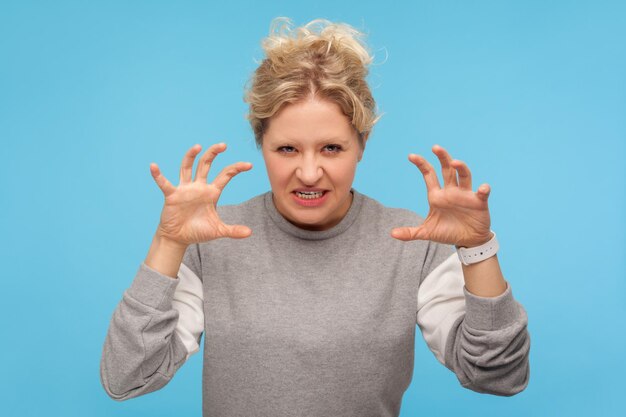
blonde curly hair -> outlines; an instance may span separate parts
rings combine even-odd
[[[246,117],[249,121],[254,132],[257,147],[262,147],[263,135],[267,131],[270,118],[288,103],[295,103],[312,96],[330,100],[338,104],[358,133],[361,147],[363,147],[374,125],[382,117],[376,114],[376,104],[365,79],[373,59],[366,45],[362,40],[364,34],[345,23],[333,23],[324,19],[317,19],[295,29],[291,20],[285,17],[279,17],[272,20],[270,27],[270,35],[261,42],[266,56],[253,74],[246,89],[244,101],[249,104],[249,112]]]

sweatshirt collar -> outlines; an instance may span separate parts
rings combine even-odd
[[[331,228],[323,231],[312,231],[300,228],[285,219],[276,208],[272,196],[272,192],[268,191],[264,196],[265,207],[269,215],[276,225],[284,232],[295,237],[307,240],[320,240],[332,238],[344,232],[351,226],[358,216],[363,202],[363,195],[352,188],[353,197],[351,205],[348,211],[342,220],[338,224]]]

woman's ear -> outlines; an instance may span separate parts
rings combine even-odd
[[[360,143],[359,144],[360,148],[358,158],[358,162],[360,162],[362,158],[364,150],[365,150],[367,140],[369,136],[369,132],[365,132],[361,137]]]

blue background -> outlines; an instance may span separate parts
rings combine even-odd
[[[491,183],[492,225],[503,245],[499,257],[515,295],[528,311],[532,341],[530,386],[519,395],[506,399],[463,390],[452,373],[438,363],[418,334],[414,380],[404,397],[401,415],[526,416],[624,416],[626,360],[625,282],[626,2],[594,1],[418,1],[384,4],[379,1],[334,1],[296,2],[292,1],[164,2],[3,1],[0,6],[0,160],[2,288],[2,365],[0,388],[3,416],[201,416],[201,355],[194,355],[163,390],[120,404],[107,397],[99,382],[99,359],[110,316],[146,254],[159,219],[163,197],[148,171],[154,160],[176,185],[180,160],[189,146],[226,141],[230,149],[217,161],[215,170],[238,160],[252,161],[256,168],[233,179],[220,203],[238,203],[269,189],[264,166],[245,117],[244,84],[262,56],[260,44],[274,16],[289,16],[299,25],[319,17],[345,22],[367,32],[376,58],[369,80],[383,117],[374,130],[356,177],[355,188],[390,206],[409,208],[427,214],[425,187],[417,169],[405,159],[410,152],[422,153],[435,163],[429,147],[438,142],[471,167],[475,185]]]

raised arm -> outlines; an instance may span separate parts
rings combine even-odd
[[[514,300],[510,287],[504,279],[496,255],[471,265],[462,265],[455,253],[429,271],[421,279],[418,295],[417,321],[428,344],[439,360],[455,373],[463,386],[475,391],[501,395],[512,395],[524,389],[528,385],[530,337],[527,331],[527,316],[523,306]],[[405,241],[419,239],[431,241],[432,248],[446,244],[468,248],[477,247],[489,241],[493,235],[490,229],[490,217],[487,202],[491,188],[486,184],[481,185],[476,193],[472,191],[471,174],[465,163],[453,159],[442,147],[434,146],[433,150],[441,163],[444,187],[440,186],[435,170],[422,156],[411,154],[408,159],[420,169],[426,183],[430,208],[427,219],[420,225],[392,229],[392,237]]]
[[[251,230],[243,225],[225,225],[217,215],[216,204],[226,184],[236,175],[251,168],[251,164],[240,162],[226,167],[211,184],[207,184],[207,177],[210,166],[215,157],[226,148],[225,144],[218,144],[210,147],[199,161],[195,179],[191,181],[194,159],[201,149],[199,145],[192,147],[186,154],[181,167],[179,187],[175,187],[161,174],[156,164],[152,164],[150,168],[153,177],[165,196],[165,202],[161,215],[161,219],[146,259],[141,265],[131,285],[114,311],[103,347],[100,368],[101,382],[108,395],[115,400],[125,400],[157,390],[165,386],[190,355],[198,351],[200,338],[204,327],[202,292],[202,269],[198,243],[223,237],[244,238],[251,235]]]

